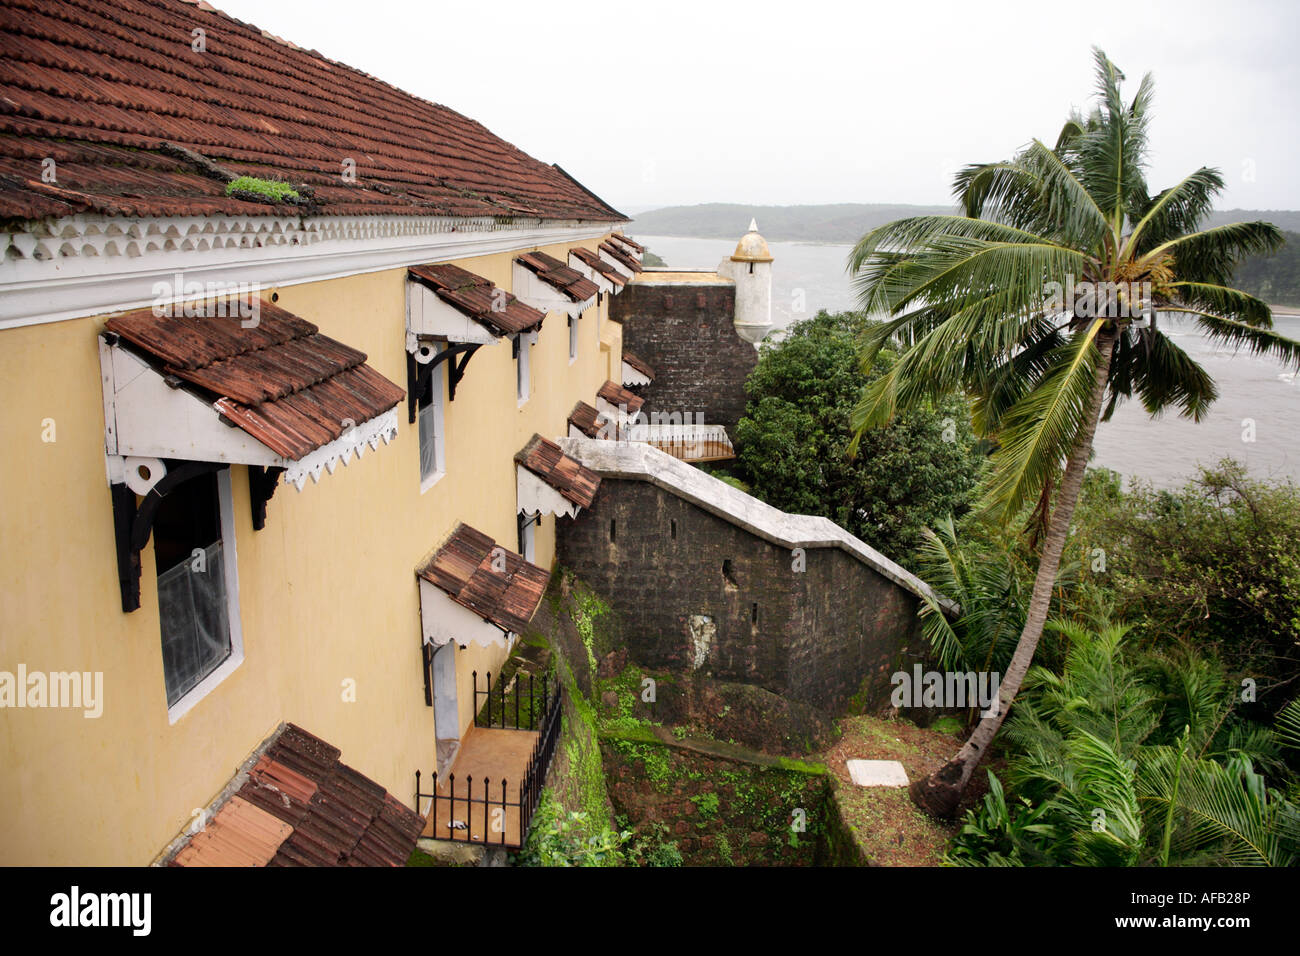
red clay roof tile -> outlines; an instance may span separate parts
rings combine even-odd
[[[645,247],[620,232],[614,232],[610,238],[615,241],[623,243],[636,253],[640,255],[644,255]]]
[[[583,302],[596,296],[598,292],[598,287],[575,270],[547,254],[539,252],[531,252],[517,256],[516,261],[532,272],[549,285],[563,293],[574,302]]]
[[[556,167],[541,163],[457,112],[405,93],[366,74],[274,38],[217,10],[178,0],[4,0],[0,20],[0,216],[27,219],[84,212],[132,216],[269,214],[275,210],[346,215],[496,216],[615,222],[627,219]],[[225,195],[226,176],[250,175],[303,185],[301,209]],[[57,161],[58,185],[42,183],[40,158]],[[218,166],[215,177],[170,143],[200,155]],[[205,30],[205,51],[191,50],[192,30]],[[344,160],[355,161],[355,182],[343,180]]]
[[[525,447],[514,456],[516,462],[547,482],[566,499],[582,507],[590,507],[600,483],[599,476],[562,452],[556,443],[535,434]]]
[[[458,603],[507,631],[521,633],[535,614],[550,577],[550,572],[528,562],[518,554],[497,546],[493,539],[461,522],[428,563],[417,571],[418,576],[440,588]]]
[[[408,269],[408,277],[433,291],[438,297],[469,317],[481,323],[497,336],[508,335],[540,328],[547,313],[528,305],[493,284],[488,280],[460,267],[446,263],[417,266]]]
[[[628,414],[634,415],[638,413],[644,403],[645,399],[626,389],[611,380],[607,380],[598,391],[598,397],[608,402],[612,405],[620,407],[626,406]]]
[[[603,424],[598,411],[592,406],[579,400],[572,410],[567,420],[568,424],[572,425],[580,430],[585,435],[590,438],[598,437]]]
[[[622,361],[647,377],[651,379],[655,378],[653,369],[648,363],[630,351],[624,350],[622,354]]]
[[[289,723],[263,749],[240,789],[218,809],[207,829],[186,839],[169,861],[174,866],[294,865],[317,866],[359,865],[400,866],[406,862],[424,826],[424,819],[398,802],[378,784],[339,761],[340,750]]]
[[[599,254],[583,247],[572,247],[569,252],[588,266],[599,273],[618,287],[624,286],[627,282],[627,278],[612,265],[600,257]]]
[[[600,244],[599,249],[630,270],[635,274],[643,271],[642,265],[615,242],[606,239]]]
[[[259,300],[257,325],[246,327],[238,314],[227,317],[157,316],[150,308],[109,318],[105,327],[154,359],[163,374],[175,376],[200,390],[221,414],[280,456],[294,461],[341,436],[351,426],[372,419],[400,403],[405,391],[365,364],[366,355],[318,332],[317,327],[268,302]]]

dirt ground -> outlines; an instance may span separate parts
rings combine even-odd
[[[878,866],[939,866],[949,840],[960,828],[960,822],[942,823],[925,815],[913,805],[905,788],[861,788],[852,783],[846,766],[849,759],[896,760],[902,763],[911,781],[927,775],[952,757],[964,742],[961,736],[919,728],[905,720],[857,716],[841,720],[842,739],[815,758],[825,763],[836,779],[836,796],[844,819],[869,861]],[[963,803],[963,809],[979,801],[987,789],[987,774],[981,765]]]

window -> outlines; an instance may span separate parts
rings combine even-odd
[[[677,523],[675,519],[670,519],[670,536],[671,540],[676,540],[677,536]]]
[[[521,513],[517,516],[518,536],[518,553],[523,556],[526,561],[535,562],[535,530],[541,523],[541,513],[536,513],[529,515]]]
[[[569,340],[569,360],[570,364],[577,360],[578,352],[578,319],[572,316],[568,318]]]
[[[237,597],[238,588],[229,471],[228,467],[186,480],[163,498],[153,526],[164,678],[170,721],[175,721],[238,666],[243,656]]]
[[[609,526],[609,539],[612,544],[616,539],[616,519],[611,519]]]
[[[446,363],[439,363],[438,367],[434,369],[428,389],[419,399],[418,423],[420,450],[421,492],[428,490],[445,472],[445,453],[443,407],[443,369]],[[444,344],[436,346],[439,350],[446,348]]]
[[[529,359],[531,344],[531,335],[527,333],[519,333],[514,338],[514,348],[517,367],[517,398],[520,405],[528,401],[530,394],[531,378],[530,374]]]

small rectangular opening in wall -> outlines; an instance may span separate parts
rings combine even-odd
[[[610,542],[614,542],[616,539],[616,519],[611,519],[609,526],[609,538]]]
[[[670,538],[675,541],[677,537],[677,524],[675,519],[670,519]]]
[[[756,602],[752,604],[751,611],[751,623],[757,626],[758,620],[758,605]]]

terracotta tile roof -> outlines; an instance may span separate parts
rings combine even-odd
[[[634,415],[639,412],[645,400],[641,397],[612,381],[607,380],[597,393],[598,397],[615,406],[626,406],[628,414]]]
[[[124,216],[296,214],[309,211],[335,215],[511,216],[565,220],[626,221],[624,217],[558,168],[538,161],[451,109],[414,97],[367,74],[277,39],[204,3],[163,0],[4,0],[0,20],[0,216],[28,219],[86,212]],[[303,185],[298,208],[224,195],[226,181],[240,174]],[[42,159],[56,162],[57,184],[42,182]],[[206,51],[191,50],[192,30],[205,30]],[[355,161],[355,182],[343,180],[344,160]]]
[[[318,332],[317,327],[266,301],[259,301],[257,326],[245,328],[239,316],[223,317],[156,316],[151,308],[109,318],[105,327],[151,357],[164,375],[171,375],[196,387],[223,416],[282,457],[295,460],[340,437],[348,427],[372,419],[400,403],[405,391],[365,364],[366,355]]]
[[[510,294],[498,288],[488,280],[464,269],[450,264],[432,264],[408,268],[408,276],[436,293],[438,297],[469,317],[481,323],[494,334],[500,336],[540,328],[547,313],[527,305]]]
[[[243,783],[216,812],[204,830],[186,839],[168,862],[173,866],[402,866],[407,861],[425,824],[424,819],[391,796],[381,786],[339,761],[341,751],[292,724],[286,724],[256,755]]]
[[[606,239],[600,244],[599,249],[630,270],[635,274],[643,271],[642,265],[615,242]]]
[[[629,247],[638,254],[643,255],[645,251],[645,247],[621,233],[613,233],[610,238]]]
[[[540,252],[531,252],[516,257],[517,261],[535,274],[544,282],[568,296],[573,302],[583,302],[596,296],[599,290],[595,284],[570,267],[551,256]]]
[[[522,633],[535,613],[550,578],[550,572],[530,563],[516,553],[497,546],[493,539],[461,522],[430,561],[417,572],[419,576],[445,591],[453,600],[507,631]],[[503,562],[505,571],[494,570],[494,564]]]
[[[574,247],[569,250],[571,255],[575,256],[588,266],[598,272],[608,280],[620,287],[624,286],[627,282],[627,278],[612,265],[601,258],[598,253],[582,247]]]
[[[516,462],[548,483],[566,499],[584,508],[591,505],[600,483],[599,476],[564,454],[556,443],[535,434],[526,446],[514,456]]]
[[[651,366],[641,358],[630,351],[624,350],[622,354],[622,361],[651,379],[655,377],[654,372]]]
[[[574,407],[568,417],[567,422],[577,428],[589,438],[598,438],[602,425],[598,411],[592,406],[584,402],[579,401]]]

